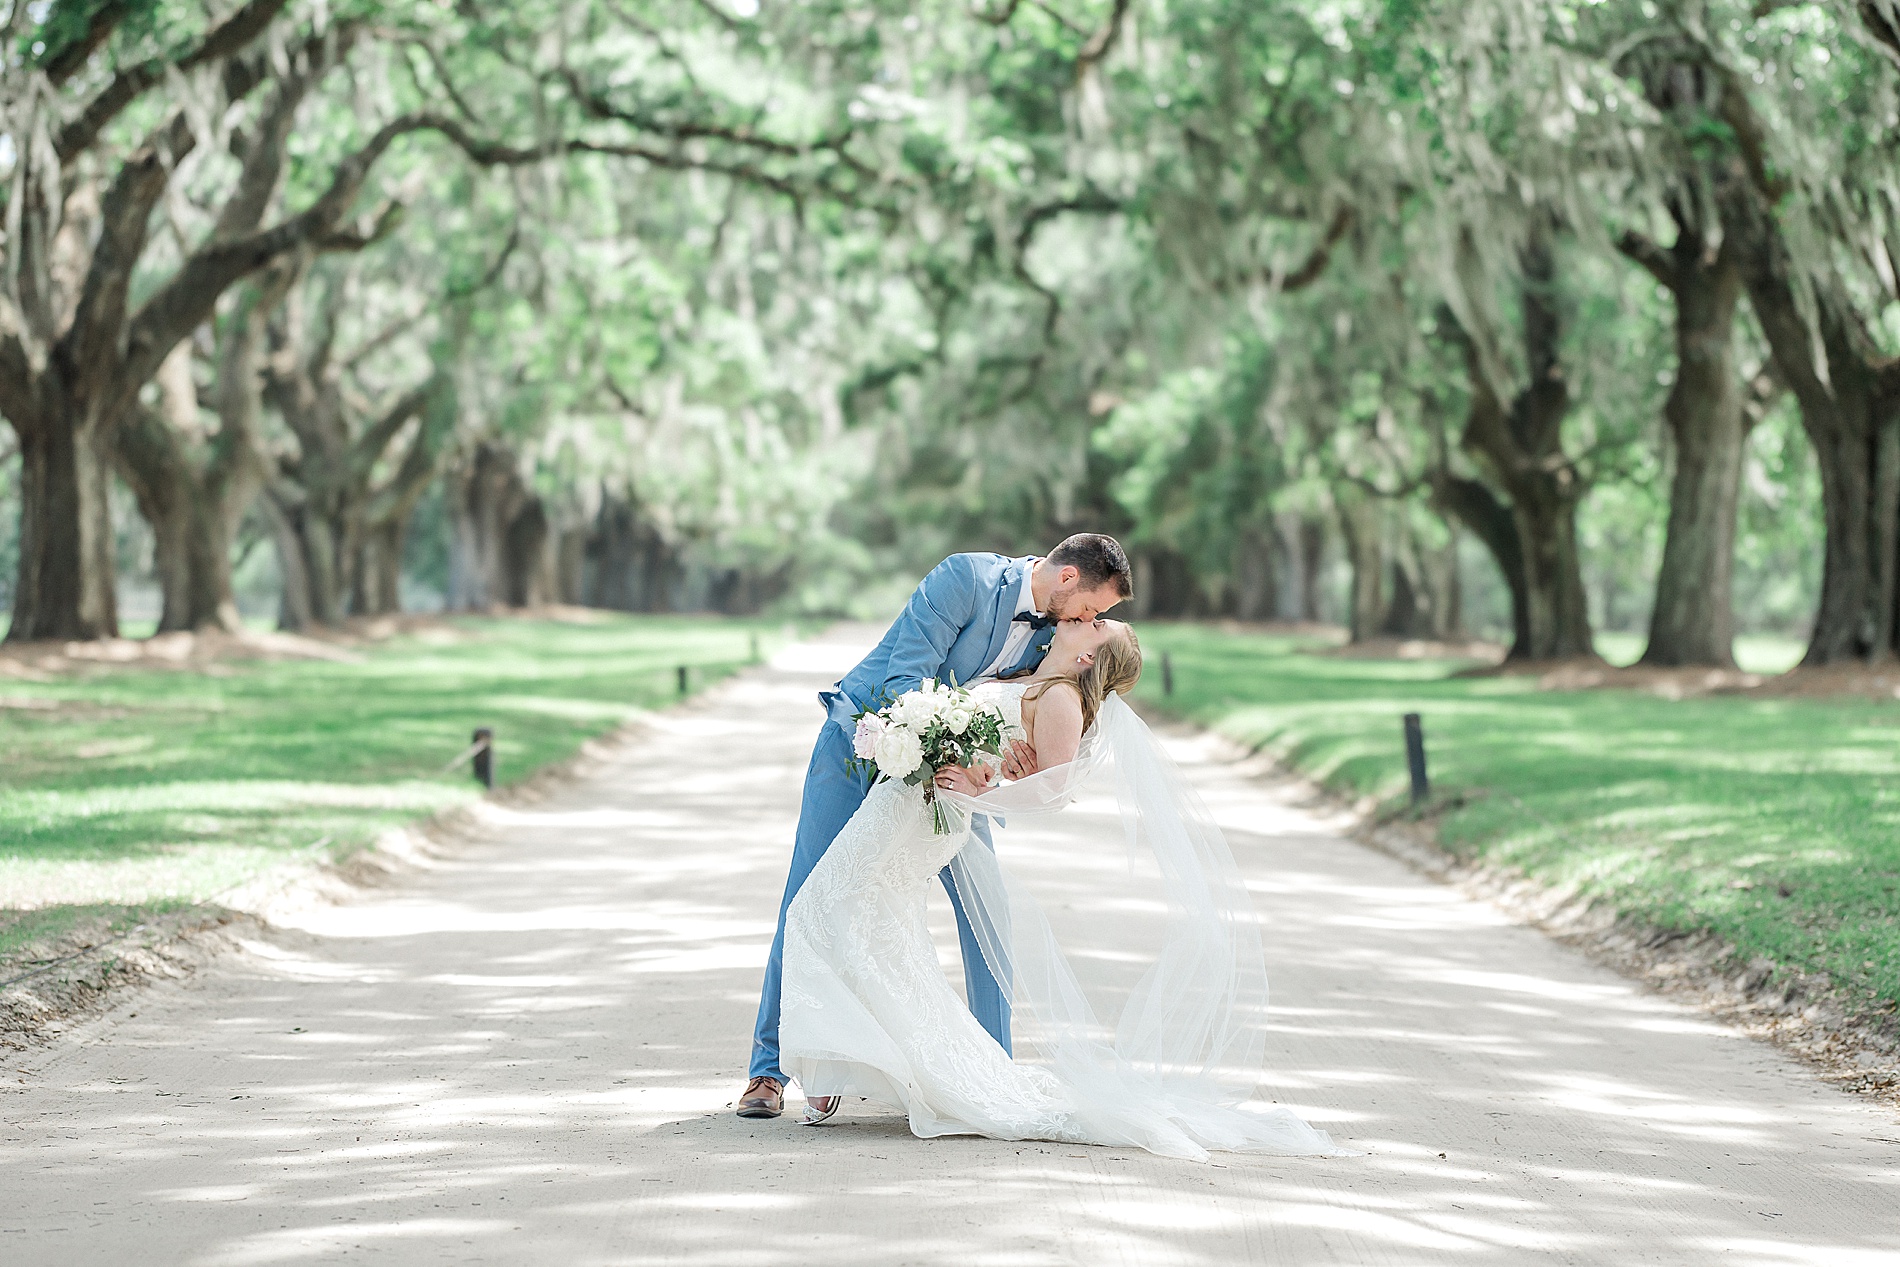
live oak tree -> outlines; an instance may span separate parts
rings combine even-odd
[[[0,406],[19,436],[25,535],[12,637],[85,635],[112,627],[106,496],[115,469],[152,525],[167,629],[232,624],[231,539],[244,518],[277,525],[288,621],[324,622],[391,606],[405,523],[420,515],[434,581],[466,604],[576,598],[619,605],[830,603],[864,573],[911,568],[962,542],[1019,550],[1081,526],[1122,532],[1136,547],[1149,610],[1307,617],[1338,595],[1359,634],[1454,631],[1459,533],[1486,548],[1523,658],[1590,653],[1590,601],[1614,623],[1644,539],[1657,541],[1651,663],[1731,663],[1735,533],[1801,464],[1764,465],[1756,422],[1782,393],[1802,418],[1824,486],[1827,558],[1811,661],[1886,654],[1893,649],[1900,442],[1893,439],[1891,118],[1899,50],[1889,5],[1437,3],[1322,7],[1286,0],[1117,0],[738,8],[692,0],[333,7],[235,3],[221,10],[92,1],[13,11],[6,131],[16,144],[5,244],[14,353],[0,349]],[[446,256],[492,261],[510,231],[520,240],[502,281],[464,303],[462,334],[447,339]],[[433,234],[462,175],[510,210],[457,247]],[[387,316],[428,311],[385,352],[351,363],[388,323],[336,305],[342,273]]]
[[[1877,136],[1892,129],[1900,25],[1890,4],[1866,3],[1840,22],[1768,25],[1758,63],[1812,76],[1819,117],[1798,112],[1772,121],[1747,78],[1722,48],[1702,45],[1699,70],[1708,78],[1708,112],[1730,139],[1728,170],[1715,191],[1723,231],[1733,242],[1739,272],[1781,378],[1797,402],[1821,471],[1826,542],[1820,600],[1805,665],[1892,657],[1900,645],[1900,362],[1878,337],[1879,309],[1900,299],[1894,264],[1892,158]],[[1833,135],[1806,127],[1824,119],[1833,124]],[[1817,171],[1813,161],[1817,140],[1827,167]]]
[[[1561,357],[1562,321],[1558,228],[1548,210],[1533,208],[1519,248],[1518,323],[1522,377],[1504,380],[1503,336],[1480,305],[1469,305],[1463,318],[1446,306],[1443,333],[1459,347],[1466,369],[1469,404],[1458,444],[1484,475],[1481,485],[1445,493],[1445,504],[1491,551],[1513,592],[1516,630],[1511,652],[1514,658],[1543,659],[1594,655],[1576,531],[1577,506],[1587,488],[1582,472],[1564,446],[1564,425],[1573,401]]]
[[[464,318],[452,295],[429,369],[419,380],[395,386],[373,401],[360,377],[361,366],[414,325],[420,313],[402,314],[355,346],[338,346],[342,307],[355,297],[351,274],[338,268],[315,286],[303,270],[287,271],[285,291],[263,333],[265,346],[253,372],[254,391],[281,419],[290,441],[270,464],[262,507],[275,539],[283,588],[281,624],[289,628],[338,624],[346,614],[377,614],[399,610],[398,582],[406,520],[438,466],[456,422],[454,376]]]
[[[42,23],[35,56],[9,64],[8,132],[15,140],[14,179],[9,188],[5,291],[0,297],[0,408],[20,439],[20,561],[9,638],[90,637],[117,631],[107,502],[114,427],[175,345],[199,323],[221,290],[219,278],[241,276],[249,260],[316,230],[311,224],[260,236],[246,219],[257,199],[236,198],[231,222],[171,282],[134,307],[129,288],[148,243],[152,216],[176,168],[200,143],[191,113],[181,104],[160,113],[124,153],[105,143],[107,130],[171,71],[209,81],[220,108],[244,101],[274,75],[268,60],[252,48],[286,6],[286,0],[255,0],[196,36],[184,49],[129,56],[107,76],[87,75],[90,59],[141,6],[123,3],[55,5]],[[304,50],[301,65],[281,80],[265,128],[280,124],[308,83],[308,58],[324,56],[321,45]],[[275,172],[265,145],[239,182],[254,195]],[[59,109],[66,89],[85,93],[68,109]],[[24,6],[14,5],[11,25],[17,26]]]
[[[154,560],[163,602],[157,631],[220,629],[233,632],[240,626],[232,584],[232,554],[239,527],[260,491],[272,485],[276,462],[264,435],[265,384],[277,360],[268,345],[267,331],[281,306],[306,274],[315,250],[304,250],[233,289],[202,331],[210,332],[211,395],[217,426],[208,430],[199,424],[192,338],[180,343],[160,367],[155,404],[139,400],[113,430],[113,452],[118,468],[154,534]],[[375,241],[395,217],[386,212],[380,225],[363,232],[342,231],[324,236],[316,250],[357,252]],[[285,610],[307,611],[309,599],[286,589]],[[293,589],[291,569],[283,568],[287,586]]]
[[[9,639],[97,636],[117,631],[106,498],[118,429],[171,351],[209,318],[229,287],[299,251],[317,250],[343,226],[376,162],[399,138],[421,131],[441,131],[487,161],[527,161],[544,150],[486,146],[455,121],[417,110],[386,122],[341,155],[308,205],[264,225],[283,170],[284,142],[303,98],[348,50],[360,31],[350,23],[307,25],[267,48],[259,40],[287,6],[279,0],[255,0],[213,26],[183,53],[163,52],[122,66],[64,120],[29,118],[11,130],[32,142],[19,151],[11,216],[21,225],[8,250],[10,291],[0,312],[0,408],[21,438],[22,468],[20,575]],[[200,146],[203,122],[245,104],[262,90],[265,99],[252,124],[233,138],[240,160],[230,196],[211,231],[183,248],[177,266],[136,304],[131,283],[152,242],[153,219],[179,165]],[[100,152],[106,127],[168,75],[168,67],[197,73],[210,100],[168,100],[123,158]],[[69,42],[22,71],[28,115],[79,69]],[[72,39],[102,46],[132,10],[109,3]],[[56,9],[45,30],[65,29]]]
[[[1709,75],[1704,67],[1667,56],[1667,49],[1651,45],[1637,61],[1646,98],[1674,127],[1679,171],[1662,199],[1674,240],[1665,247],[1638,228],[1626,229],[1617,240],[1617,248],[1656,279],[1673,300],[1677,366],[1664,414],[1672,444],[1674,464],[1668,524],[1644,663],[1668,666],[1696,664],[1733,667],[1733,558],[1742,466],[1747,434],[1756,416],[1747,409],[1736,354],[1737,313],[1743,292],[1735,238],[1722,232],[1712,192],[1736,177],[1732,162],[1705,152],[1718,146],[1695,125],[1708,118]]]

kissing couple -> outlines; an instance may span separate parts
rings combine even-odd
[[[917,1137],[959,1134],[1125,1146],[1205,1161],[1210,1151],[1336,1154],[1331,1139],[1286,1109],[1245,1104],[1259,1082],[1265,1047],[1267,984],[1257,918],[1229,846],[1195,792],[1124,698],[1140,676],[1143,657],[1133,629],[1104,615],[1133,593],[1127,554],[1111,536],[1085,533],[1069,537],[1043,557],[955,554],[929,572],[876,648],[820,698],[826,713],[806,777],[790,869],[764,979],[740,1117],[778,1118],[790,1080],[804,1092],[806,1124],[826,1123],[854,1096],[902,1110]],[[854,759],[853,733],[860,715],[936,682],[971,688],[973,702],[999,712],[1009,741],[997,762],[942,767],[926,780],[880,779],[876,768]],[[1065,936],[1113,951],[1072,958],[1053,929],[1032,870],[1010,861],[1019,834],[1064,811],[1102,821],[1072,864],[1092,877],[1085,904],[1064,893]],[[965,1000],[944,977],[926,917],[931,880],[941,879],[955,912],[965,977]]]

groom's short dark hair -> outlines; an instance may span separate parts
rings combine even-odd
[[[1053,549],[1047,557],[1049,562],[1057,567],[1074,566],[1080,574],[1080,588],[1094,590],[1106,584],[1113,584],[1122,600],[1132,596],[1132,585],[1129,562],[1125,550],[1113,537],[1094,533],[1080,533],[1068,537]]]

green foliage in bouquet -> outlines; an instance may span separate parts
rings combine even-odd
[[[932,807],[934,825],[939,835],[952,831],[952,824],[935,796],[934,777],[939,770],[952,765],[971,767],[991,757],[999,761],[1011,728],[995,705],[977,700],[969,689],[928,680],[883,708],[858,713],[853,752],[859,761],[874,765],[882,777],[924,787],[925,802]]]

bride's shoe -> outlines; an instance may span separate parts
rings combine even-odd
[[[814,1126],[824,1123],[837,1114],[842,1106],[843,1096],[822,1096],[818,1097],[807,1097],[805,1111],[801,1121],[801,1125]]]

